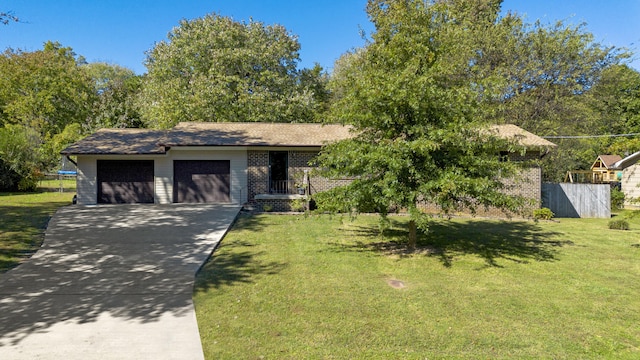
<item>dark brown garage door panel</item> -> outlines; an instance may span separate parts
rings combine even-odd
[[[154,160],[97,160],[97,166],[98,197],[97,202],[102,204],[125,203],[154,203]]]
[[[173,194],[174,202],[181,203],[226,203],[230,202],[230,160],[176,160],[174,163],[174,183]]]

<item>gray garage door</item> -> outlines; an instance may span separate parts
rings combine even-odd
[[[97,160],[97,167],[98,196],[97,202],[103,204],[126,203],[154,203],[154,164],[153,160]]]
[[[174,177],[173,198],[175,203],[226,203],[230,202],[230,161],[226,160],[176,160],[174,163]]]

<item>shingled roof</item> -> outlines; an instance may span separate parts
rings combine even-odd
[[[592,168],[594,168],[599,159],[604,167],[608,169],[612,169],[616,163],[622,160],[622,157],[618,155],[599,155],[598,157],[592,166]]]
[[[329,125],[302,123],[221,123],[191,122],[182,122],[176,126],[161,139],[160,144],[167,147],[182,146],[270,146],[303,147],[319,147],[329,142],[342,140],[351,137],[350,127],[339,125]]]
[[[95,133],[71,145],[62,151],[61,154],[66,155],[91,154],[101,155],[119,155],[142,154],[165,154],[165,148],[158,145],[158,141],[167,131],[143,129],[101,129]]]
[[[558,146],[551,142],[512,124],[504,124],[502,125],[494,125],[488,128],[491,131],[495,131],[497,136],[511,140],[516,140],[521,145],[527,147],[554,148]]]
[[[126,129],[103,129],[68,147],[61,152],[64,155],[99,155],[162,154],[166,153],[167,148],[186,146],[263,146],[286,147],[320,147],[329,142],[337,141],[351,137],[350,127],[339,125],[276,123],[214,123],[182,122],[170,130]]]
[[[103,129],[68,147],[61,152],[64,155],[95,155],[164,154],[170,147],[197,146],[260,146],[283,147],[320,147],[328,143],[353,137],[352,127],[334,124],[330,125],[299,123],[225,123],[183,122],[168,130],[128,129]],[[515,140],[525,147],[555,147],[556,145],[514,125],[497,125],[489,128],[498,136]]]

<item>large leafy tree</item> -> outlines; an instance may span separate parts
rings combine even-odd
[[[140,91],[142,78],[136,75],[132,70],[116,65],[98,62],[84,65],[83,69],[90,77],[93,81],[95,87],[96,99],[92,110],[92,114],[84,126],[86,132],[91,132],[101,128],[135,128],[144,127],[136,99]]]
[[[91,78],[80,68],[85,59],[76,56],[72,49],[55,42],[46,42],[42,50],[31,52],[7,49],[0,58],[0,124],[19,124],[33,129],[44,138],[52,136],[64,130],[67,125],[74,123],[84,123],[91,112],[96,94]]]
[[[71,141],[79,137],[81,127],[91,115],[93,106],[97,95],[92,80],[82,68],[85,63],[84,59],[74,53],[72,49],[55,42],[46,42],[42,50],[31,52],[9,49],[0,55],[0,166],[2,174],[0,181],[0,187],[7,189],[32,190],[36,185],[39,177],[59,163],[59,149],[64,141]]]
[[[411,217],[409,224],[410,246],[415,246],[417,228],[427,230],[428,217],[417,208],[418,201],[427,200],[438,205],[446,212],[462,207],[493,206],[513,210],[518,208],[523,199],[508,196],[501,192],[503,185],[497,174],[507,176],[514,171],[513,163],[499,162],[498,151],[508,149],[516,150],[515,144],[507,144],[491,134],[478,115],[479,105],[483,98],[497,96],[502,84],[495,76],[477,76],[477,64],[483,51],[478,40],[498,21],[499,1],[440,1],[432,3],[419,0],[370,0],[366,9],[376,29],[367,47],[347,55],[336,69],[332,88],[337,95],[332,111],[333,117],[354,126],[355,138],[326,146],[319,160],[330,178],[348,176],[355,179],[348,186],[335,189],[319,197],[319,207],[336,210],[377,211],[383,214],[393,206],[407,208]]]
[[[54,169],[59,163],[59,152],[64,146],[101,127],[135,127],[141,125],[140,116],[134,103],[140,87],[140,78],[130,70],[118,66],[100,63],[88,64],[70,48],[54,42],[46,42],[42,50],[31,52],[8,49],[0,57],[0,166],[4,175],[0,181],[4,188],[25,190],[33,188],[38,175]]]
[[[600,70],[597,78],[589,88],[584,93],[571,96],[580,101],[580,110],[571,115],[578,117],[582,114],[589,114],[590,119],[584,121],[580,128],[567,126],[562,134],[572,135],[566,138],[553,139],[559,146],[558,151],[551,155],[545,164],[546,177],[554,181],[562,181],[568,170],[589,170],[594,160],[600,154],[615,154],[624,156],[640,150],[640,135],[623,136],[619,135],[640,133],[640,73],[626,65],[620,64],[614,64]],[[571,121],[576,118],[567,115]],[[564,124],[557,124],[560,129]]]
[[[506,79],[501,96],[492,102],[492,112],[485,112],[493,122],[512,122],[537,134],[552,135],[590,131],[597,120],[597,115],[590,111],[585,94],[595,85],[604,70],[616,63],[627,54],[613,47],[604,47],[594,41],[593,35],[587,31],[585,25],[567,26],[562,21],[547,27],[537,21],[534,25],[525,24],[516,17],[511,23],[508,41],[501,45],[497,44],[480,65],[488,66]]]
[[[229,18],[213,14],[190,21],[184,20],[169,33],[167,40],[159,42],[147,54],[146,65],[148,72],[144,80],[141,98],[141,108],[144,120],[151,127],[167,128],[180,121],[230,121],[301,122],[314,120],[317,111],[323,108],[323,98],[318,89],[323,81],[316,81],[321,74],[318,69],[301,72],[297,70],[299,43],[284,27],[277,25],[265,25],[259,22],[237,22]]]
[[[547,26],[539,22],[527,25],[517,15],[509,14],[484,34],[478,38],[483,45],[482,56],[478,58],[476,73],[481,76],[492,75],[502,79],[497,96],[484,98],[481,116],[493,123],[512,123],[541,136],[574,135],[588,135],[601,134],[603,113],[592,106],[592,89],[600,80],[603,73],[629,55],[625,50],[612,47],[605,47],[594,41],[594,36],[586,30],[586,25],[569,26],[560,21]],[[548,180],[561,181],[566,171],[590,166],[598,151],[598,141],[581,139],[557,139],[559,149],[551,154],[542,165],[544,175]]]
[[[599,133],[616,135],[625,134],[640,134],[640,73],[626,65],[616,65],[605,70],[600,79],[590,91],[591,105],[600,117],[600,126]],[[630,136],[612,137],[604,140],[604,146],[608,147],[607,152],[622,155],[629,154],[640,150],[640,136]]]

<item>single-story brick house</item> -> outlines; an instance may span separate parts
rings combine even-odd
[[[63,150],[62,155],[77,157],[77,203],[85,205],[119,203],[220,203],[269,205],[276,211],[291,210],[290,201],[346,183],[350,180],[330,180],[310,175],[310,163],[326,143],[349,138],[352,134],[349,127],[338,125],[276,123],[208,123],[184,122],[169,130],[129,129],[103,129]],[[507,137],[517,136],[520,143],[528,147],[527,157],[541,157],[553,144],[513,125],[496,126],[500,135]],[[526,186],[532,186],[533,197],[540,198],[541,176],[535,176]]]
[[[307,163],[316,156],[324,144],[351,137],[349,128],[341,125],[264,123],[206,123],[184,122],[167,131],[143,129],[103,129],[63,150],[62,155],[77,157],[77,203],[84,205],[118,203],[224,203],[243,204],[247,203],[268,204],[276,210],[286,210],[290,200],[303,197],[295,185],[299,184],[303,191],[321,191],[340,183],[317,178],[313,180],[304,178],[310,167]],[[309,182],[313,188],[308,188]]]

